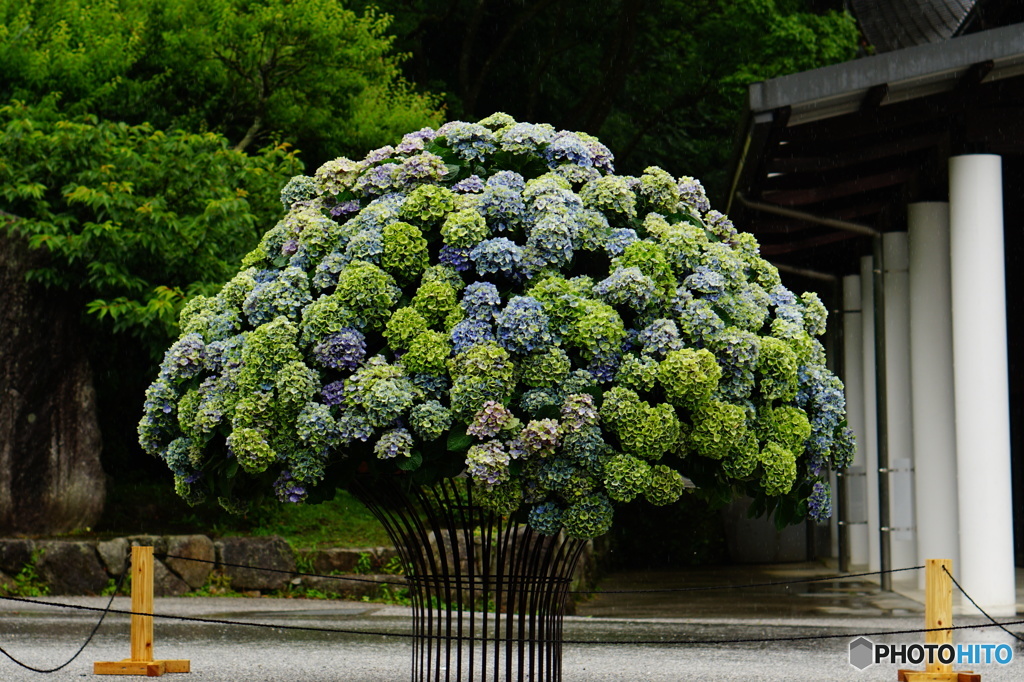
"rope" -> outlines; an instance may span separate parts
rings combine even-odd
[[[948,570],[944,564],[941,569],[948,575],[954,584],[959,590],[971,603],[977,609],[993,624],[1000,627],[1005,632],[1019,641],[1024,642],[1024,639],[1016,634],[1008,630],[999,623],[990,615],[976,603],[974,599],[967,593],[964,590]]]
[[[562,644],[599,645],[714,645],[765,643],[865,637],[924,633],[937,631],[979,629],[1020,625],[1024,625],[1024,620],[933,628],[889,630],[849,634],[808,635],[766,638],[750,638],[718,640],[672,639],[637,640],[562,640]],[[25,603],[96,612],[101,611],[123,615],[142,615],[171,620],[209,624],[253,627],[268,629],[371,636],[450,640],[459,640],[460,638],[447,635],[418,635],[410,633],[401,633],[304,626],[281,625],[162,614],[139,613],[128,610],[106,609],[81,605],[63,604],[16,597],[0,597],[5,600]],[[481,638],[466,638],[460,641],[494,641]],[[544,640],[523,637],[523,642],[540,642]]]
[[[637,589],[631,590],[582,590],[568,591],[568,594],[623,594],[646,593],[666,593],[685,592],[779,586],[794,584],[821,582],[924,569],[924,565],[902,568],[852,574],[826,576],[785,581],[776,581],[757,583],[689,587]],[[410,583],[407,577],[400,580],[381,580],[343,575],[329,575],[288,570],[200,559],[170,554],[159,554],[157,558],[169,558],[230,567],[298,576],[351,581],[408,587]]]
[[[64,668],[75,660],[92,640],[108,613],[112,612],[111,606],[114,598],[120,590],[129,571],[129,558],[130,554],[126,554],[124,568],[105,609],[93,609],[102,612],[100,618],[78,650],[64,663],[56,667],[48,669],[38,668],[20,661],[2,647],[0,647],[0,652],[16,664],[24,668],[34,672],[47,674],[56,672]],[[19,598],[3,597],[1,598],[17,601]]]

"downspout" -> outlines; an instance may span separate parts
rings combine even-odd
[[[880,588],[885,591],[892,591],[891,564],[889,490],[888,472],[889,468],[886,377],[884,268],[882,242],[882,232],[874,227],[848,221],[823,217],[793,209],[748,199],[737,191],[734,195],[744,207],[752,210],[786,217],[870,237],[872,238],[875,339],[876,418],[878,469],[880,545]]]

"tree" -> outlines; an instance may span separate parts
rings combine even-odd
[[[806,0],[617,0],[595,3],[584,0],[383,0],[373,3],[394,14],[399,47],[414,54],[405,64],[406,73],[418,82],[451,93],[448,102],[453,117],[472,119],[502,110],[521,120],[545,120],[563,128],[597,134],[614,151],[620,169],[638,174],[646,165],[657,164],[676,174],[696,175],[715,186],[723,177],[747,83],[853,58],[857,45],[857,30],[850,15],[834,11],[814,13]]]
[[[30,270],[27,276],[60,296],[79,298],[95,316],[112,320],[114,333],[127,330],[159,346],[175,331],[178,311],[187,296],[217,289],[257,239],[262,228],[282,211],[276,195],[280,186],[301,169],[295,155],[285,144],[267,148],[252,157],[229,147],[226,139],[214,133],[161,132],[146,124],[132,126],[87,115],[68,117],[49,100],[35,107],[17,102],[0,108],[0,194],[14,219],[8,229],[27,239],[28,247],[45,251],[49,257],[43,264]]]
[[[335,0],[174,0],[168,1],[84,0],[0,0],[0,64],[4,67],[5,83],[0,85],[0,103],[15,98],[34,103],[57,91],[69,113],[89,113],[134,124],[151,123],[156,129],[210,130],[224,134],[236,149],[245,150],[284,140],[307,152],[315,165],[341,154],[360,155],[412,127],[439,124],[442,118],[435,95],[419,93],[398,69],[403,56],[392,52],[392,38],[387,33],[391,17],[368,10],[359,16]]]

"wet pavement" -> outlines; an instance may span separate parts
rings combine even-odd
[[[607,592],[583,601],[564,625],[563,678],[566,682],[721,680],[777,682],[800,680],[895,681],[897,667],[924,667],[877,664],[861,671],[848,664],[849,641],[866,632],[875,643],[912,643],[922,641],[922,635],[875,635],[871,633],[924,627],[922,603],[896,593],[882,593],[873,581],[863,578],[732,589],[611,594],[606,591],[647,589],[657,590],[802,580],[836,573],[820,564],[790,564],[778,566],[736,566],[673,572],[618,573],[608,576],[599,587]],[[272,599],[189,598],[156,600],[156,613],[266,624],[275,628],[155,620],[156,657],[191,659],[193,673],[171,679],[235,682],[245,680],[389,682],[410,679],[411,646],[408,638],[286,630],[285,625],[401,634],[410,632],[409,608],[356,602]],[[0,600],[0,647],[39,668],[59,664],[76,651],[97,619],[97,614]],[[92,676],[92,662],[124,659],[129,652],[128,616],[111,615],[83,654],[65,669],[49,676],[26,671],[0,656],[0,681],[78,679]],[[1024,648],[1009,635],[994,629],[956,631],[957,643],[1007,643],[1014,647],[1014,663],[973,666],[986,682],[1024,680]],[[103,607],[106,598],[67,598],[47,601]],[[724,644],[677,644],[677,640],[732,641]],[[982,623],[982,618],[957,617],[956,624]],[[128,609],[128,598],[116,598],[114,608]],[[829,636],[772,643],[767,639]],[[911,594],[916,586],[910,579],[903,590]],[[1009,628],[1024,637],[1024,625]]]

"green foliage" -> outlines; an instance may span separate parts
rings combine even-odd
[[[248,150],[278,138],[307,149],[316,164],[343,153],[355,154],[380,145],[407,130],[441,123],[436,96],[420,93],[398,72],[403,57],[392,50],[393,38],[387,34],[391,17],[369,10],[359,15],[334,0],[146,0],[131,2],[113,0],[0,0],[0,61],[5,77],[0,86],[0,103],[15,97],[33,103],[58,92],[73,114],[91,112],[101,117],[136,124],[148,122],[158,129],[214,130],[226,136],[236,148]]]
[[[239,259],[258,239],[257,226],[272,220],[280,210],[274,199],[278,187],[299,168],[295,155],[282,146],[268,148],[253,157],[229,149],[225,138],[212,133],[161,132],[146,124],[136,126],[99,120],[93,116],[67,116],[50,99],[36,106],[16,102],[0,108],[0,192],[7,212],[16,217],[8,228],[27,239],[29,246],[49,254],[46,264],[29,272],[31,279],[56,290],[74,292],[85,299],[87,310],[116,332],[128,330],[161,346],[175,328],[177,315],[187,297],[215,291],[236,270]]]
[[[12,583],[8,588],[0,583],[0,596],[29,597],[35,597],[48,596],[50,588],[41,578],[36,571],[36,565],[45,550],[36,550],[32,554],[30,559],[12,579]]]

